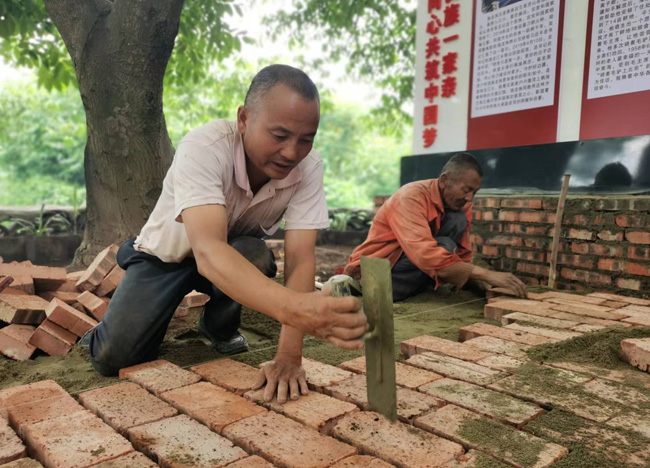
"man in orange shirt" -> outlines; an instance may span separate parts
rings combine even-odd
[[[482,170],[476,159],[469,153],[459,153],[452,157],[444,167],[439,178],[413,182],[401,187],[377,212],[367,238],[351,255],[343,273],[356,277],[360,277],[360,256],[387,258],[391,264],[393,299],[398,302],[416,294],[429,284],[438,287],[440,283],[449,283],[460,289],[471,279],[483,286],[502,287],[510,289],[517,297],[526,297],[525,285],[512,274],[492,271],[471,264],[471,250],[469,236],[473,198],[482,184]]]

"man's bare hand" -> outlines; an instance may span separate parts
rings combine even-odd
[[[361,303],[359,299],[351,296],[343,297],[332,297],[328,292],[301,293],[300,299],[293,308],[294,312],[287,317],[285,323],[306,333],[329,342],[342,349],[362,349],[364,344],[361,338],[367,329],[367,318],[361,310]]]
[[[254,390],[261,388],[266,381],[266,386],[264,392],[264,400],[268,402],[272,400],[277,391],[277,401],[280,403],[286,403],[288,394],[291,400],[296,400],[302,395],[307,395],[309,391],[306,379],[306,374],[301,365],[302,356],[282,356],[276,355],[274,360],[263,364],[259,372],[258,378],[252,388]]]
[[[514,292],[518,297],[523,298],[527,297],[526,287],[522,281],[512,274],[508,273],[490,271],[488,275],[483,280],[494,287],[501,287],[506,288]]]

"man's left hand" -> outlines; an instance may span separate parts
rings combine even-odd
[[[296,356],[276,355],[275,360],[263,363],[259,373],[258,378],[252,388],[254,390],[261,388],[266,381],[266,386],[264,392],[264,400],[268,402],[272,400],[277,391],[277,401],[280,403],[286,403],[288,394],[292,400],[297,400],[301,395],[307,395],[309,391],[306,379],[306,374],[301,365],[302,356]]]

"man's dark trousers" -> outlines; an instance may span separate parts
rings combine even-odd
[[[409,258],[403,253],[391,270],[393,298],[394,301],[400,301],[412,296],[423,290],[426,286],[434,283],[432,278],[413,264]],[[437,241],[438,245],[451,253],[455,252],[457,248],[457,244],[461,239],[467,226],[467,219],[464,211],[446,211],[441,221],[441,226],[437,233],[432,233],[433,238]]]
[[[89,352],[93,367],[103,375],[118,375],[119,369],[156,359],[170,320],[185,295],[194,289],[209,295],[210,299],[205,306],[203,318],[208,332],[216,340],[227,340],[235,334],[240,324],[241,306],[223,293],[199,273],[194,258],[187,258],[179,263],[166,263],[154,256],[134,250],[132,238],[121,246],[117,255],[118,264],[126,271],[122,280],[112,297],[108,309],[99,325],[89,332]],[[274,277],[277,270],[273,254],[263,240],[253,237],[239,237],[228,241],[230,245],[238,251],[268,277]]]

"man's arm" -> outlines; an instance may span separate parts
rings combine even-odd
[[[298,399],[301,394],[306,395],[308,391],[305,373],[301,366],[303,339],[304,335],[302,331],[291,326],[283,325],[281,330],[278,349],[274,360],[269,363],[261,370],[259,379],[253,387],[259,389],[267,381],[264,395],[265,401],[270,401],[275,393],[277,387],[278,402],[282,403],[286,401],[288,391],[292,400]],[[287,288],[299,292],[313,292],[314,285],[316,230],[290,230],[285,233],[285,284]]]
[[[360,302],[352,297],[339,298],[327,297],[317,293],[299,293],[283,287],[265,276],[253,265],[227,243],[227,215],[224,205],[203,205],[184,209],[182,213],[182,218],[200,274],[206,278],[232,299],[248,307],[270,316],[283,323],[347,349],[358,349],[364,346],[360,338],[365,330],[367,321],[364,314],[360,311]]]

